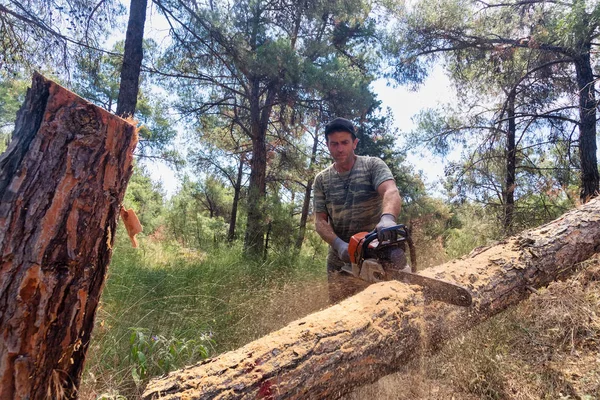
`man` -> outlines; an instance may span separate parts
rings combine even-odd
[[[353,125],[348,119],[337,118],[326,125],[325,132],[326,142],[334,163],[316,176],[314,184],[314,200],[315,222],[317,233],[330,245],[327,262],[330,302],[336,302],[357,292],[365,287],[365,283],[359,283],[349,275],[341,271],[344,264],[349,262],[348,245],[351,236],[359,232],[377,230],[379,240],[389,240],[391,232],[380,232],[383,228],[394,226],[401,207],[401,199],[390,169],[381,159],[375,157],[357,156],[354,152],[358,143]]]

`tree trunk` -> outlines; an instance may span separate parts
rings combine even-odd
[[[266,260],[268,255],[269,245],[270,237],[272,230],[272,222],[271,220],[268,224],[267,229],[265,243],[263,256],[263,260]]]
[[[93,326],[95,313],[112,253],[112,246],[120,206],[132,169],[133,150],[137,142],[137,134],[134,126],[85,101],[36,73],[23,106],[18,113],[13,140],[0,159],[0,331],[0,398],[43,399],[76,397]]]
[[[299,229],[298,235],[295,246],[297,250],[301,249],[304,239],[306,230],[306,226],[308,218],[308,214],[310,209],[310,202],[312,193],[312,189],[314,178],[312,174],[313,168],[316,161],[316,157],[318,146],[319,138],[318,131],[315,131],[312,150],[311,155],[309,166],[309,170],[311,174],[307,183],[304,198]]]
[[[587,48],[588,52],[574,59],[574,63],[576,71],[578,88],[580,122],[579,125],[580,134],[579,143],[579,150],[581,166],[581,182],[580,197],[583,203],[598,195],[600,181],[596,153],[597,149],[596,138],[596,108],[594,76],[590,61],[590,46],[588,43]]]
[[[228,233],[227,240],[232,243],[235,238],[235,232],[237,217],[237,210],[241,192],[243,173],[244,158],[241,154],[240,158],[237,176],[234,188],[234,196],[232,205],[231,216]]]
[[[143,36],[146,17],[147,0],[131,0],[130,7],[130,11],[124,50],[123,62],[121,70],[120,85],[116,114],[125,117],[130,117],[134,115],[136,107],[140,73],[143,56]]]
[[[528,231],[487,248],[477,249],[467,257],[421,271],[422,275],[456,282],[471,290],[474,304],[466,308],[435,302],[427,303],[418,288],[397,282],[386,282],[372,285],[360,293],[332,307],[304,318],[245,346],[150,382],[144,394],[143,399],[172,399],[181,398],[198,399],[271,398],[304,399],[340,398],[358,386],[373,382],[385,375],[396,371],[410,360],[437,349],[445,340],[463,333],[467,329],[528,297],[531,290],[568,275],[576,264],[591,257],[600,245],[600,200],[593,200],[579,209],[570,211],[558,219],[537,229]]]
[[[514,214],[514,195],[516,183],[516,143],[515,139],[516,135],[515,106],[515,91],[513,88],[508,95],[507,113],[508,125],[506,144],[506,178],[504,192],[504,217],[503,224],[505,235],[513,234],[512,229]]]
[[[247,226],[244,247],[247,254],[258,258],[262,256],[264,251],[264,239],[266,228],[266,224],[264,204],[266,193],[267,143],[266,139],[268,123],[276,94],[276,90],[272,89],[267,91],[265,102],[261,108],[261,101],[258,93],[260,88],[258,79],[253,85],[252,90],[253,90],[251,102],[252,126],[251,125],[252,139],[252,158],[250,162],[250,166],[251,170],[250,174],[248,194],[248,205]]]
[[[312,192],[313,180],[315,179],[310,179],[306,185],[305,191],[300,222],[298,235],[296,239],[295,247],[297,251],[301,250],[304,241],[306,230],[306,226],[308,218],[308,214],[310,209],[310,204]]]
[[[247,224],[245,240],[245,249],[249,255],[262,256],[264,249],[264,237],[266,228],[265,224],[264,205],[266,189],[266,138],[262,135],[252,139],[253,149],[250,164],[251,171],[250,176],[248,192],[248,201]]]

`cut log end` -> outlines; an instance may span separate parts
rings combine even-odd
[[[86,101],[37,73],[17,117],[13,139],[0,159],[0,327],[0,398],[48,398],[48,393],[63,393],[67,397],[73,397],[80,380],[98,303],[112,253],[113,235],[121,203],[132,171],[133,152],[137,142],[136,128],[129,123]]]

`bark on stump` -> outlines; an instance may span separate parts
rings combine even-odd
[[[89,103],[36,73],[23,106],[18,113],[13,139],[0,160],[0,399],[37,399],[73,397],[78,387],[93,325],[95,313],[111,256],[113,239],[121,202],[132,171],[132,157],[137,138],[135,126]]]
[[[474,305],[466,309],[437,302],[426,303],[418,287],[392,282],[375,284],[339,304],[292,323],[286,327],[238,349],[151,381],[143,394],[143,399],[213,399],[262,398],[311,399],[338,398],[359,386],[373,382],[385,375],[395,371],[412,359],[437,348],[446,340],[463,332],[475,324],[525,299],[533,289],[541,287],[572,272],[576,264],[591,257],[600,245],[600,200],[593,200],[579,209],[572,210],[553,222],[487,248],[478,249],[466,257],[422,271],[423,275],[455,282],[469,288],[473,296]]]

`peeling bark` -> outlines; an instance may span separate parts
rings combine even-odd
[[[423,275],[455,282],[469,288],[473,296],[473,307],[464,308],[436,302],[426,303],[418,287],[405,285],[399,282],[387,282],[373,285],[339,304],[295,322],[241,348],[153,380],[146,389],[143,399],[216,399],[261,398],[311,399],[338,398],[358,387],[398,370],[402,365],[424,353],[436,350],[448,339],[526,298],[532,289],[541,287],[572,272],[576,264],[591,257],[600,245],[600,200],[592,200],[581,208],[570,211],[555,221],[487,248],[476,249],[469,256],[422,271]]]
[[[0,399],[18,398],[37,399],[74,397],[79,384],[97,306],[112,252],[113,235],[127,183],[132,173],[132,158],[137,139],[135,127],[80,98],[36,73],[23,105],[18,114],[12,141],[0,161]]]

